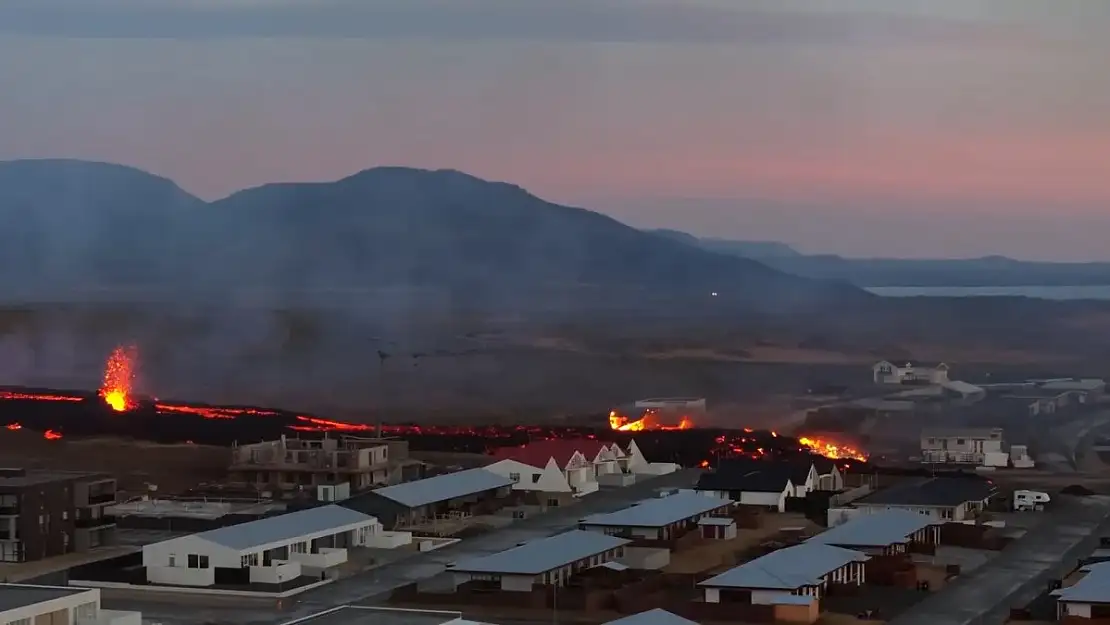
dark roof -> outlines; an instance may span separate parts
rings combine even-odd
[[[0,613],[9,611],[81,593],[88,592],[88,589],[51,586],[45,586],[18,584],[0,584]]]
[[[761,461],[729,461],[723,463],[716,471],[702,475],[695,488],[699,490],[765,492],[780,492],[785,489],[787,484],[798,471],[797,465],[783,462]],[[807,467],[803,473],[808,471]]]
[[[878,491],[854,502],[858,505],[930,506],[954,506],[970,501],[982,501],[991,496],[996,489],[992,483],[982,478],[970,476],[965,478],[944,478],[940,477],[906,481]]]
[[[796,485],[804,484],[810,469],[815,463],[815,459],[808,454],[795,457],[770,459],[755,459],[745,458],[722,460],[717,469],[717,473],[727,473],[745,475],[754,471],[771,472],[776,475],[785,474]]]

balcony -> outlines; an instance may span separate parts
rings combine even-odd
[[[0,506],[0,517],[7,516],[19,516],[19,506],[18,505],[14,506]]]
[[[103,493],[89,493],[86,505],[92,506],[93,505],[112,504],[116,503],[117,494],[114,490],[113,492]]]

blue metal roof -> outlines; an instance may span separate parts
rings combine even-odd
[[[479,468],[450,473],[412,482],[404,483],[374,490],[375,494],[389,499],[411,508],[471,495],[512,485],[512,480],[484,469]]]
[[[627,544],[631,541],[595,532],[573,530],[547,538],[533,541],[511,549],[487,556],[465,559],[453,564],[449,570],[464,572],[530,575],[538,575]]]
[[[699,625],[698,623],[679,616],[665,610],[659,608],[642,612],[605,623],[604,625]]]
[[[908,542],[908,538],[918,531],[932,525],[933,521],[928,516],[900,510],[891,510],[867,514],[862,514],[838,526],[832,528],[809,539],[806,543],[819,543],[828,545],[851,546],[873,546],[884,547],[895,544]]]
[[[1110,562],[1101,562],[1085,566],[1079,569],[1087,574],[1070,587],[1055,590],[1051,593],[1056,596],[1059,601],[1087,603],[1103,603],[1110,602]]]
[[[579,522],[584,525],[611,527],[661,527],[691,518],[695,516],[733,505],[732,501],[709,496],[694,492],[683,492],[668,496],[645,500],[626,508],[611,513],[590,515]]]
[[[355,524],[367,523],[376,521],[375,517],[336,505],[327,505],[211,530],[194,535],[204,540],[227,548],[241,551],[264,545],[293,540],[301,536],[318,533]]]
[[[852,562],[865,562],[871,558],[860,552],[822,544],[804,543],[799,545],[778,550],[734,568],[700,583],[699,586],[733,588],[771,589],[792,590],[820,584],[823,576]]]

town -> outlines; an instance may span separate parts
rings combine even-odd
[[[485,454],[413,451],[412,437],[343,432],[307,432],[223,448],[220,479],[135,484],[134,476],[45,466],[0,468],[0,624],[108,624],[244,622],[274,625],[298,623],[436,624],[553,622],[634,625],[741,623],[873,623],[1100,622],[1110,605],[1110,498],[1092,463],[1098,462],[1104,381],[1068,378],[976,385],[948,380],[948,368],[884,364],[875,365],[873,382],[883,399],[848,401],[887,412],[870,420],[900,418],[885,404],[943,400],[953,406],[920,432],[920,446],[885,464],[849,445],[747,430],[756,447],[721,449],[707,461],[689,465],[645,453],[636,438],[687,435],[707,412],[704,398],[652,398],[610,411],[608,432],[632,436],[611,441],[602,436],[546,438],[492,447]],[[1091,458],[1081,465],[1054,459],[1055,448],[1008,442],[1006,432],[1022,425],[1016,418],[977,426],[944,426],[946,414],[995,403],[1021,406],[1021,418],[1067,427],[1083,422]],[[24,436],[26,431],[9,428],[0,435]]]

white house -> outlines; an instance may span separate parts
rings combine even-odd
[[[108,610],[102,608],[100,590],[70,587],[17,584],[0,584],[0,623],[7,625],[142,625],[141,612]]]
[[[830,583],[862,585],[865,577],[864,563],[871,557],[861,552],[828,545],[807,543],[777,550],[733,568],[697,584],[705,590],[705,603],[720,603],[722,591],[744,591],[750,593],[751,603],[773,603],[781,594],[805,596],[820,600]]]
[[[939,385],[948,382],[949,367],[945,363],[927,364],[895,359],[881,361],[873,365],[873,381],[877,384],[918,384],[923,383]]]
[[[503,459],[485,467],[486,470],[513,480],[512,490],[535,493],[539,495],[559,495],[576,496],[580,494],[574,490],[553,457],[548,457],[545,463],[541,460],[535,461],[527,459],[521,460],[510,458]],[[555,506],[561,503],[558,497],[550,497],[555,500]],[[541,467],[530,462],[542,463]],[[552,504],[548,499],[545,503]]]
[[[624,555],[624,547],[632,541],[599,533],[576,530],[521,544],[516,547],[490,555],[468,558],[446,565],[456,584],[478,581],[498,583],[502,591],[529,592],[536,583],[562,586],[575,574],[595,566],[616,560]]]
[[[376,518],[341,506],[327,505],[190,535],[144,546],[142,553],[148,583],[200,587],[215,585],[217,571],[222,569],[225,578],[241,580],[243,584],[283,584],[304,576],[319,577],[347,561],[347,548],[372,545],[384,529]]]
[[[1057,600],[1057,617],[1062,621],[1072,622],[1078,619],[1091,619],[1097,622],[1103,622],[1110,614],[1110,562],[1098,562],[1079,568],[1084,576],[1071,586],[1051,591]]]
[[[989,481],[975,477],[960,478],[950,477],[937,477],[920,480],[908,480],[877,491],[853,502],[852,506],[862,514],[869,514],[890,510],[904,510],[927,517],[938,523],[963,521],[972,518],[986,507],[988,501],[996,492],[995,486]],[[830,519],[837,513],[837,509],[829,509]]]
[[[510,473],[519,473],[521,477],[520,483],[525,483],[523,464],[542,471],[546,469],[552,460],[576,496],[582,496],[599,490],[598,476],[622,472],[621,459],[613,450],[613,445],[593,439],[557,439],[532,442],[522,446],[498,449],[493,455],[497,462],[486,468],[500,475],[512,477],[505,472],[510,468],[516,469]],[[518,464],[501,464],[506,460],[513,460]],[[517,490],[530,490],[526,484]],[[533,472],[529,479],[538,480]],[[626,465],[630,453],[624,455]],[[543,492],[563,492],[561,489]]]
[[[819,485],[819,475],[812,463],[761,461],[723,461],[715,471],[700,476],[695,489],[709,495],[733,500],[743,505],[785,512],[787,497],[803,497]]]
[[[921,433],[921,445],[922,461],[928,463],[965,464],[992,466],[1008,466],[1009,455],[1003,448],[1003,432],[1002,428],[960,429],[926,430]]]

